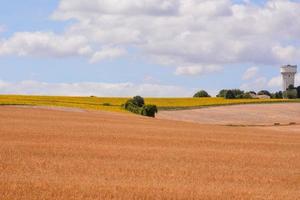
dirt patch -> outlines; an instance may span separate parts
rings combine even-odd
[[[9,105],[5,106],[2,107],[6,107],[19,108],[38,109],[53,110],[59,111],[72,112],[86,112],[88,111],[83,109],[77,108],[66,107],[52,106],[37,106],[21,105]]]
[[[274,125],[275,123],[284,124],[286,125],[292,123],[300,123],[300,103],[295,103],[291,104],[266,104],[244,105],[240,105],[217,107],[207,108],[191,110],[171,111],[163,111],[159,112],[157,118],[162,119],[166,119],[182,121],[194,122],[204,124],[234,125]]]
[[[0,200],[17,199],[21,200],[42,199],[179,199],[300,199],[299,189],[300,185],[300,133],[284,129],[273,130],[268,128],[230,127],[154,119],[131,115],[103,112],[71,112],[33,108],[0,107]]]

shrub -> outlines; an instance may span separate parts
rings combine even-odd
[[[133,113],[145,116],[151,117],[155,117],[155,115],[158,111],[158,110],[156,105],[145,105],[143,97],[137,96],[133,98],[128,100],[127,101],[124,105],[124,108],[129,111]]]
[[[300,86],[298,86],[297,89],[297,98],[300,98]]]
[[[243,100],[244,99],[252,99],[251,93],[249,92],[245,93],[242,95]]]
[[[235,98],[242,98],[244,93],[245,92],[239,89],[233,89],[231,90],[233,93]]]
[[[235,97],[235,96],[232,90],[228,90],[225,95],[225,98],[228,99],[234,99]]]
[[[217,96],[218,97],[224,97],[225,99],[226,92],[229,90],[224,89],[222,90],[221,90]]]
[[[292,84],[288,86],[288,90],[297,89],[293,86],[295,85],[292,85]]]
[[[262,91],[258,92],[258,95],[266,95],[271,97],[272,96],[270,92],[266,90],[260,90]]]
[[[127,109],[131,104],[135,104],[134,103],[133,99],[129,99],[129,101],[128,99],[124,105],[124,108]]]
[[[234,97],[238,99],[243,99],[244,94],[238,94],[238,95]]]
[[[155,105],[144,105],[142,108],[141,114],[145,116],[151,117],[155,117],[155,115],[158,111],[157,106]]]
[[[231,92],[229,93],[232,93],[235,99],[236,98],[241,98],[239,99],[243,98],[243,96],[245,92],[239,89],[232,89],[230,90]],[[222,97],[227,98],[226,95],[229,90],[225,90],[227,89],[222,89],[224,90],[221,90],[217,96],[218,97]]]
[[[283,93],[284,98],[292,99],[296,99],[297,97],[297,89],[289,89]]]
[[[277,92],[273,93],[271,97],[274,99],[282,99],[283,98],[283,94],[282,91]]]
[[[196,98],[209,97],[211,96],[204,90],[200,90],[202,91],[199,91],[192,97]]]
[[[130,99],[125,103],[124,108],[129,111],[136,114],[141,114],[142,112],[142,108],[137,106],[134,101],[133,99]]]
[[[133,98],[134,105],[135,103],[138,107],[142,107],[145,103],[144,99],[140,96],[136,96],[134,97]]]

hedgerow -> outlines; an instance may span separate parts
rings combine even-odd
[[[124,105],[124,108],[129,111],[133,113],[145,116],[151,117],[155,117],[155,115],[158,111],[157,106],[155,105],[146,105],[144,104],[144,100],[142,97],[138,96],[137,96],[133,98],[128,100]]]

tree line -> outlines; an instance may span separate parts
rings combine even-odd
[[[217,95],[217,97],[220,97],[228,99],[248,99],[259,98],[259,96],[264,95],[269,97],[273,99],[293,99],[300,98],[300,86],[296,87],[292,85],[290,85],[285,92],[280,91],[272,93],[267,90],[262,90],[256,93],[255,91],[245,91],[238,89],[222,89]],[[208,92],[204,90],[199,90],[201,91],[196,92],[193,97],[196,98],[204,98],[211,97]]]

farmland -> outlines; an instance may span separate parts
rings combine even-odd
[[[120,113],[96,111],[83,112],[55,110],[46,108],[12,107],[2,106],[0,110],[0,200],[7,200],[15,199],[22,200],[54,199],[58,200],[69,199],[79,200],[104,199],[279,199],[300,199],[299,187],[300,161],[300,143],[299,126],[273,128],[231,127],[180,122],[148,118]]]
[[[286,104],[288,103],[277,103],[275,104],[255,104],[239,105],[225,106],[209,107],[200,109],[180,110],[165,111],[161,111],[157,114],[156,118],[160,119],[164,119],[197,123],[204,124],[222,125],[239,126],[271,126],[275,124],[285,125],[294,124],[300,124],[300,103]]]
[[[11,95],[0,95],[0,105],[20,105],[43,106],[51,106],[68,107],[85,109],[92,110],[114,111],[117,112],[126,112],[121,105],[125,103],[129,99],[127,98],[88,97],[74,97],[52,96],[33,96]],[[268,99],[234,99],[212,98],[146,98],[145,100],[147,104],[154,104],[158,106],[159,110],[189,109],[202,107],[213,106],[227,105],[242,104],[265,103],[293,102],[298,101],[299,103],[299,100]]]

